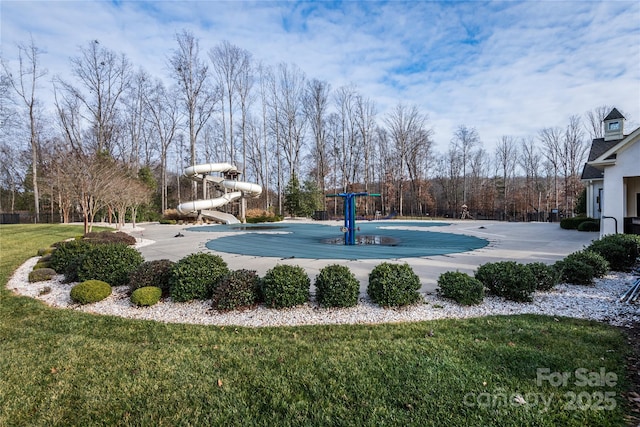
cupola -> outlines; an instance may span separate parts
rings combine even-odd
[[[603,120],[605,128],[604,131],[604,141],[609,141],[621,139],[624,137],[624,122],[625,118],[615,107]]]

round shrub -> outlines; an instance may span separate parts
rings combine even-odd
[[[141,287],[134,290],[131,295],[130,300],[132,303],[138,306],[151,306],[157,303],[160,299],[162,295],[162,291],[159,287],[151,286],[144,286],[146,287]]]
[[[475,274],[475,278],[481,281],[491,294],[503,297],[509,300],[520,302],[531,302],[537,285],[534,275],[526,265],[517,263],[513,261],[503,261],[494,263],[487,263],[480,266]]]
[[[536,290],[542,291],[546,291],[550,290],[559,283],[560,276],[558,271],[553,267],[545,264],[541,262],[534,262],[536,263],[525,264],[529,269],[533,275],[536,285]]]
[[[565,259],[556,263],[561,273],[561,280],[566,283],[581,285],[589,285],[593,283],[593,279],[597,277],[601,277],[605,275],[609,269],[609,264],[602,256],[590,250],[582,250],[568,255]]]
[[[38,249],[37,254],[39,256],[47,256],[52,254],[55,249],[54,247],[48,247],[46,248],[42,248]]]
[[[369,280],[367,292],[372,301],[382,306],[402,306],[415,303],[421,300],[421,296],[418,291],[420,288],[420,282],[419,278],[408,264],[393,264],[385,262],[376,266],[369,275]]]
[[[90,243],[85,241],[76,239],[57,243],[54,251],[51,255],[50,263],[50,267],[59,273],[64,274],[66,282],[74,282],[78,281],[77,269],[86,254],[92,246]]]
[[[347,266],[344,266],[335,264],[327,266],[321,269],[315,281],[316,295],[316,299],[321,306],[330,307],[351,307],[357,305],[360,285],[354,274],[350,270]]]
[[[585,221],[580,223],[577,228],[578,231],[592,232],[596,232],[600,231],[600,224],[599,222],[594,220],[595,221]]]
[[[211,298],[214,289],[222,277],[228,274],[229,270],[225,261],[219,256],[207,253],[195,253],[187,256],[175,263],[171,269],[171,275],[169,280],[170,294],[172,299],[177,302],[184,302],[196,299],[202,300]]]
[[[46,268],[51,268],[51,263],[48,261],[44,261],[41,259],[34,265],[33,270],[41,269]]]
[[[594,221],[594,219],[589,217],[583,216],[579,216],[577,217],[565,218],[561,220],[560,225],[561,228],[566,229],[573,229],[573,230],[577,229],[581,225],[580,224],[586,221]]]
[[[104,281],[114,286],[122,286],[128,284],[128,277],[131,272],[137,269],[139,265],[143,262],[143,258],[139,251],[122,243],[115,243],[113,244],[104,244],[92,245],[80,262],[80,264],[77,269],[78,280],[83,281],[94,279]]]
[[[215,310],[225,311],[251,307],[259,302],[260,279],[255,271],[240,269],[231,272],[223,277],[213,291],[212,300],[212,305]]]
[[[602,256],[594,251],[588,250],[582,250],[570,254],[566,257],[564,261],[576,259],[585,263],[589,265],[593,268],[594,273],[594,277],[603,277],[609,270],[609,264],[607,260]]]
[[[139,288],[152,286],[160,288],[165,296],[169,295],[171,272],[175,263],[167,259],[163,259],[159,260],[147,261],[141,264],[133,271],[129,275],[129,284],[130,292],[132,292]]]
[[[439,292],[443,297],[452,299],[462,305],[473,305],[481,303],[484,297],[484,285],[478,280],[465,273],[457,272],[445,272],[439,276],[438,280]]]
[[[565,283],[580,285],[589,285],[593,283],[594,275],[594,270],[592,266],[578,259],[566,259],[561,261],[556,262],[555,267],[560,273],[560,280]]]
[[[625,234],[612,234],[605,236],[598,240],[593,241],[587,249],[597,253],[604,257],[609,262],[611,270],[618,271],[624,271],[634,266],[637,259],[640,254],[640,236]]]
[[[28,280],[30,282],[38,282],[43,281],[50,280],[57,274],[56,271],[50,268],[39,268],[35,269],[29,273]]]
[[[309,300],[310,280],[304,269],[298,266],[282,265],[277,265],[266,273],[262,283],[262,293],[266,307],[277,308],[291,307],[305,303]]]
[[[111,293],[111,286],[106,282],[98,280],[88,280],[74,286],[71,290],[70,295],[72,300],[77,303],[86,304],[97,302],[107,298]]]

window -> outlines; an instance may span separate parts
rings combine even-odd
[[[617,122],[612,122],[608,123],[608,130],[612,131],[621,129],[620,128],[620,122],[616,121]]]

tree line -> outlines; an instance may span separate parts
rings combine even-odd
[[[378,198],[360,198],[358,209],[360,215],[440,216],[459,217],[463,208],[472,217],[511,220],[544,220],[552,210],[571,216],[575,213],[576,200],[582,189],[579,177],[590,139],[602,136],[602,120],[611,108],[605,105],[569,118],[566,127],[543,128],[530,137],[501,136],[493,152],[486,150],[476,128],[461,123],[455,131],[445,152],[435,152],[429,115],[417,106],[400,102],[386,114],[379,114],[374,101],[352,84],[335,88],[328,82],[308,77],[295,63],[268,64],[256,61],[250,52],[224,40],[205,51],[193,33],[185,30],[175,34],[175,44],[168,53],[166,75],[153,75],[95,39],[85,43],[70,61],[70,76],[49,76],[43,63],[44,53],[33,41],[18,45],[17,58],[10,63],[3,58],[0,86],[0,212],[29,209],[38,223],[43,212],[55,213],[64,221],[79,213],[89,225],[97,214],[113,216],[137,215],[141,205],[148,216],[159,215],[183,201],[193,200],[208,192],[180,176],[184,167],[201,163],[226,162],[238,165],[242,180],[259,183],[265,190],[259,200],[248,200],[248,207],[295,214],[286,199],[288,192],[304,190],[319,196],[304,210],[324,210],[336,216],[342,212],[339,198],[325,199],[322,194],[350,191],[366,191],[382,195]],[[54,100],[44,103],[46,91],[52,91]]]

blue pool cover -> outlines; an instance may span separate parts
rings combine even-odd
[[[341,244],[328,244],[323,241],[344,237],[340,225],[335,222],[331,225],[319,224],[274,223],[266,224],[240,224],[191,227],[188,231],[225,232],[234,233],[208,241],[206,247],[215,251],[237,254],[281,258],[328,259],[387,259],[421,257],[449,254],[469,251],[481,248],[488,244],[487,240],[471,236],[441,232],[430,232],[429,228],[449,225],[441,222],[394,222],[360,222],[355,225],[361,229],[355,235],[360,236],[376,236],[394,241],[395,245],[384,245],[362,244],[349,246]]]

